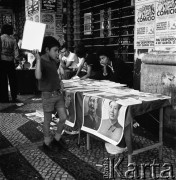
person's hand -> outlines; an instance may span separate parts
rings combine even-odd
[[[77,80],[75,79],[80,79],[80,77],[76,75],[74,76],[70,79]]]
[[[36,60],[40,60],[40,58],[39,51],[36,49],[32,51],[32,54],[35,56]]]
[[[104,67],[105,69],[107,65],[108,64],[101,63],[99,64]]]
[[[134,128],[136,128],[140,126],[139,123],[135,122],[133,125]]]

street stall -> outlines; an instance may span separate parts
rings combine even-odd
[[[91,148],[90,147],[90,134],[94,135],[115,146],[119,146],[123,148],[127,147],[128,153],[128,161],[131,162],[132,155],[133,155],[155,148],[159,148],[159,157],[162,158],[163,132],[163,108],[170,105],[170,97],[165,95],[150,93],[146,93],[138,91],[125,87],[125,85],[108,81],[82,80],[64,80],[65,92],[72,94],[72,99],[69,101],[73,101],[72,105],[75,109],[75,116],[72,116],[72,118],[67,120],[66,124],[72,127],[78,126],[80,130],[87,132],[87,149]],[[159,109],[159,142],[145,148],[144,146],[142,149],[133,150],[132,138],[133,134],[133,121],[134,117],[143,114],[150,112],[155,109]],[[116,122],[118,118],[118,125],[110,132],[106,134],[106,132],[112,128],[105,124],[108,117],[108,106],[111,102],[115,102],[120,108],[118,110],[118,115],[116,118]],[[97,107],[96,114],[97,117],[95,125],[89,118],[90,125],[86,124],[88,114],[90,117],[91,115],[90,110],[88,110],[90,102],[90,108]],[[97,102],[97,104],[91,105],[92,102]],[[109,133],[115,133],[115,137]]]

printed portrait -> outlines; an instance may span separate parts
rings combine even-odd
[[[75,93],[70,91],[65,91],[64,94],[65,104],[67,116],[67,120],[72,123],[74,124],[75,122],[76,117],[75,106]]]
[[[83,102],[83,126],[84,126],[91,129],[96,130],[98,130],[99,127],[101,122],[101,115],[102,109],[101,111],[102,105],[102,99],[97,97],[89,96],[85,96]]]
[[[119,142],[123,136],[124,122],[125,119],[120,119],[122,118],[126,118],[120,115],[122,106],[117,103],[116,101],[108,100],[107,99],[103,101],[103,106],[102,111],[103,111],[102,115],[102,119],[100,127],[98,131],[98,133],[99,133],[114,141]]]

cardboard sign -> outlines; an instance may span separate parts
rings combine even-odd
[[[24,49],[28,50],[32,50],[36,49],[39,50],[40,53],[41,51],[43,41],[43,39],[45,32],[46,24],[41,23],[37,22],[35,22],[27,20],[25,23],[23,35],[22,44],[21,48]]]

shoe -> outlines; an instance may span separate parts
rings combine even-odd
[[[52,151],[53,149],[52,145],[51,144],[47,145],[44,143],[43,144],[43,149],[46,151]]]
[[[52,145],[58,148],[58,150],[65,149],[66,150],[68,148],[66,143],[61,137],[59,141],[58,141],[54,138],[53,137]]]

